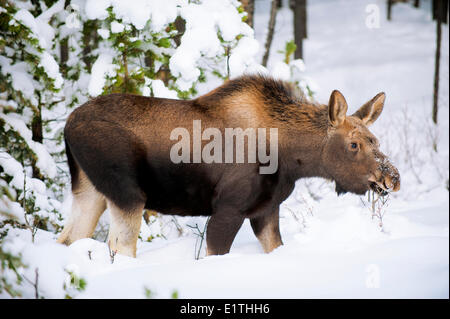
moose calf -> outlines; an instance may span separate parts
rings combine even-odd
[[[290,86],[280,81],[261,75],[247,75],[227,82],[211,92],[192,100],[178,100],[123,94],[114,94],[97,97],[79,107],[69,116],[65,129],[66,150],[71,177],[73,198],[72,213],[57,242],[67,244],[92,235],[99,218],[108,206],[111,216],[108,244],[112,251],[135,257],[143,208],[155,210],[163,214],[175,214],[185,216],[211,216],[207,229],[207,255],[228,253],[234,239],[245,218],[249,218],[252,228],[266,253],[282,245],[279,227],[279,205],[290,195],[298,178],[316,176],[335,180],[337,193],[350,192],[363,195],[369,188],[381,193],[399,190],[400,178],[397,170],[380,151],[378,140],[367,128],[378,118],[383,109],[385,94],[380,92],[352,115],[347,116],[347,102],[339,91],[332,92],[328,105],[317,105],[295,96]],[[220,134],[226,135],[227,128],[240,128],[242,133],[234,136],[235,144],[248,146],[247,161],[222,160],[229,143],[216,143],[214,147],[207,148],[209,138],[220,139]],[[192,153],[173,160],[184,147],[174,152],[174,130],[180,128],[191,135],[195,134],[195,121],[201,121],[202,127],[215,128],[198,141],[185,140],[187,149],[194,149]],[[260,168],[268,162],[251,155],[255,147],[250,133],[262,128],[272,129],[276,136],[258,135],[258,154],[266,154],[266,145],[276,153],[276,171],[261,174]],[[202,161],[199,153],[212,153],[212,160]],[[236,153],[236,158],[244,158],[243,154]]]

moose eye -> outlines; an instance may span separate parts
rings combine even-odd
[[[351,143],[351,148],[353,149],[357,149],[358,146],[357,143]]]

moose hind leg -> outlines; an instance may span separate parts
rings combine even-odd
[[[244,217],[240,215],[232,208],[223,208],[212,215],[208,223],[206,236],[207,248],[207,255],[222,255],[228,253],[231,247],[233,241],[244,220]]]
[[[72,190],[73,199],[71,213],[66,223],[62,232],[56,242],[68,245],[79,239],[85,238],[89,238],[92,236],[99,219],[106,208],[106,204],[104,196],[98,192],[89,180],[84,172],[80,169],[79,176],[79,182],[77,185],[76,189]]]
[[[279,212],[277,207],[276,211],[268,214],[252,218],[250,221],[253,230],[256,236],[261,244],[263,248],[264,252],[268,253],[272,251],[283,244],[281,238],[279,227]]]
[[[107,205],[110,212],[110,226],[108,240],[109,248],[112,254],[118,253],[132,257],[136,257],[136,246],[140,230],[144,206],[144,204],[139,204],[134,208],[125,210],[120,208],[111,201],[107,199]]]

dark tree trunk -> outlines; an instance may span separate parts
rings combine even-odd
[[[67,71],[67,68],[66,63],[68,60],[69,51],[68,42],[68,37],[65,38],[60,41],[60,68],[63,75],[66,75]]]
[[[268,29],[268,33],[265,45],[265,53],[263,57],[262,65],[266,67],[267,65],[268,60],[270,51],[271,43],[272,43],[275,26],[277,9],[278,9],[278,0],[272,0],[270,16],[269,24]]]
[[[447,18],[449,6],[448,8],[448,0],[433,0],[432,5],[432,14],[433,20],[439,20],[444,23],[447,23]]]
[[[91,51],[96,48],[97,48],[98,44],[98,32],[97,34],[98,25],[97,20],[86,21],[83,25],[83,31],[82,29],[83,37],[82,36],[83,47],[82,58],[88,72],[91,72],[91,68],[93,63],[94,63],[93,58],[91,55]]]
[[[420,0],[414,0],[414,7],[418,8],[420,5]]]
[[[186,29],[186,23],[184,19],[179,16],[178,16],[174,22],[177,33],[175,37],[174,36],[174,40],[177,46],[179,46],[181,43],[181,38],[183,35]]]
[[[391,20],[391,16],[392,10],[393,0],[387,0],[387,20],[389,21]]]
[[[60,41],[60,70],[65,77],[67,70],[66,62],[68,61],[69,52],[68,39],[70,38],[66,37]],[[65,0],[64,9],[66,9],[70,3],[70,0]]]
[[[43,141],[43,128],[42,124],[41,105],[39,101],[39,105],[38,107],[34,112],[34,113],[31,125],[32,136],[32,140],[36,142],[42,143]],[[37,178],[42,179],[42,177],[39,170],[36,165],[36,161],[34,160],[33,159],[32,166],[32,174],[33,178]]]
[[[246,22],[249,26],[253,28],[254,24],[253,15],[254,17],[254,1],[256,0],[241,0],[241,2],[245,12],[247,12],[247,18]]]
[[[43,133],[42,120],[41,111],[39,110],[34,116],[32,120],[32,140],[37,142],[42,143],[43,141]]]
[[[307,5],[307,0],[291,0],[291,7],[294,12],[294,37],[297,48],[294,55],[295,59],[303,59],[303,39],[307,38],[307,13],[306,9]]]
[[[434,123],[437,123],[438,105],[439,82],[440,62],[440,58],[441,36],[441,22],[438,18],[437,25],[436,47],[435,62],[434,87],[433,100],[433,107],[432,118]]]
[[[442,32],[442,28],[441,26],[442,22],[447,23],[448,0],[433,0],[432,7],[433,19],[436,20],[436,44],[435,63],[434,86],[433,99],[433,103],[432,118],[434,123],[437,123],[438,119],[439,85],[440,59],[441,42]]]

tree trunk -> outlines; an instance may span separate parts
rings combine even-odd
[[[37,109],[35,111],[33,115],[33,117],[31,125],[32,136],[32,140],[36,142],[43,143],[43,131],[41,109],[41,103],[39,100],[39,105]],[[32,166],[32,174],[33,178],[43,179],[42,178],[42,177],[39,170],[36,165],[36,163],[33,159]]]
[[[390,21],[391,19],[391,14],[392,10],[393,0],[387,0],[387,20]]]
[[[177,33],[174,38],[175,44],[176,42],[177,48],[181,43],[181,37],[183,36],[186,29],[186,23],[184,19],[179,16],[178,16],[174,22]]]
[[[267,64],[269,56],[271,44],[272,43],[275,26],[277,9],[278,9],[278,0],[272,0],[270,16],[269,24],[268,29],[268,33],[265,45],[265,53],[263,57],[262,65],[266,67],[267,67]]]
[[[438,105],[439,83],[440,62],[440,58],[441,36],[441,22],[439,19],[437,22],[437,30],[436,45],[435,66],[434,85],[433,106],[433,111],[432,116],[433,122],[437,124]]]
[[[65,38],[60,41],[60,68],[63,75],[66,76],[67,71],[67,67],[66,63],[68,60],[69,50],[68,41],[68,37]]]
[[[294,37],[297,48],[294,55],[295,59],[303,59],[303,39],[307,38],[307,13],[306,8],[307,4],[307,0],[296,0],[292,1],[294,14]]]
[[[419,8],[420,4],[420,0],[414,0],[414,7]]]
[[[439,83],[440,61],[441,36],[441,20],[437,19],[436,25],[437,27],[436,38],[436,42],[435,65],[434,83],[433,102],[433,107],[432,116],[433,122],[437,124],[438,105]]]
[[[254,24],[253,15],[254,17],[254,1],[256,0],[241,0],[241,2],[245,12],[247,12],[247,18],[246,22],[249,26],[253,28]]]
[[[60,41],[60,69],[64,77],[66,76],[67,69],[66,62],[68,61],[69,51],[68,41],[69,39],[70,38],[66,37]],[[70,3],[70,0],[65,0],[64,10],[65,10]]]
[[[448,0],[433,0],[432,3],[432,16],[433,20],[439,20],[444,23],[447,23],[447,18],[449,6],[448,8]]]
[[[87,70],[90,74],[92,65],[94,63],[93,58],[91,55],[91,51],[96,48],[97,48],[98,44],[98,32],[97,34],[98,25],[97,20],[86,21],[83,25],[82,33],[83,33],[82,39],[83,45],[82,59],[86,66]]]
[[[42,143],[43,141],[43,135],[42,118],[40,108],[39,106],[39,111],[35,114],[34,114],[31,125],[32,125],[32,140],[37,142]]]
[[[437,20],[436,21],[436,42],[435,65],[434,84],[433,101],[433,105],[432,116],[433,122],[437,124],[438,119],[439,85],[440,59],[441,42],[442,32],[442,22],[447,23],[448,4],[448,0],[433,0],[432,7],[433,19]]]
[[[125,50],[122,54],[122,58],[124,70],[124,89],[123,93],[133,93],[132,90],[131,84],[129,80],[128,62],[127,57],[127,51]]]

